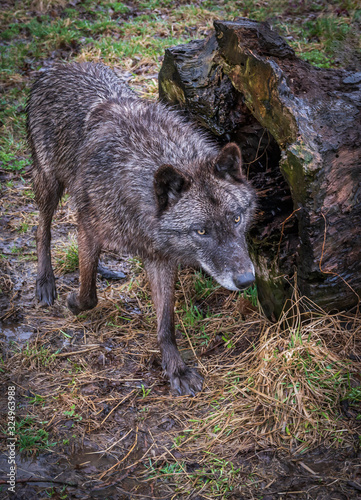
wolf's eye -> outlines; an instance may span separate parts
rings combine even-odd
[[[237,224],[240,222],[241,218],[239,215],[234,218],[234,222]]]
[[[198,229],[197,232],[199,235],[205,235],[206,232],[205,229]]]

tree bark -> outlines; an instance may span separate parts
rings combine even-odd
[[[242,149],[246,172],[258,190],[259,210],[256,222],[250,233],[250,248],[256,268],[259,298],[267,316],[278,317],[296,282],[301,292],[325,310],[341,310],[359,304],[361,292],[361,73],[350,74],[342,70],[328,70],[318,69],[297,58],[284,39],[275,33],[267,23],[260,23],[243,18],[236,22],[214,21],[215,33],[207,39],[168,49],[159,76],[159,98],[182,107],[223,142],[232,140],[238,143]]]

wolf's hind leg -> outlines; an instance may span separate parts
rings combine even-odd
[[[80,288],[79,293],[74,292],[69,295],[67,303],[70,311],[77,316],[80,312],[94,308],[97,304],[96,281],[98,262],[101,249],[94,236],[94,232],[90,226],[84,223],[81,217],[79,217],[78,224],[78,241],[80,280]]]
[[[33,186],[35,195],[35,199],[39,208],[39,219],[36,236],[38,263],[36,285],[36,295],[41,304],[46,305],[52,305],[57,296],[54,275],[51,263],[51,251],[50,247],[51,241],[51,226],[52,218],[63,192],[63,187],[54,176],[53,179],[40,168],[35,158],[34,165]]]

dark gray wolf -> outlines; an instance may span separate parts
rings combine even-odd
[[[255,193],[242,174],[240,149],[232,142],[222,149],[179,113],[159,103],[142,100],[117,78],[113,71],[100,64],[83,63],[60,66],[42,75],[32,88],[27,107],[28,136],[33,158],[33,185],[39,209],[39,223],[37,231],[38,270],[36,292],[41,303],[51,305],[57,296],[50,254],[50,229],[52,217],[64,190],[68,190],[73,198],[77,213],[80,279],[80,291],[69,295],[68,307],[75,315],[97,305],[96,282],[97,263],[101,250],[106,248],[136,254],[142,258],[149,278],[158,320],[158,340],[162,355],[162,363],[173,388],[181,394],[192,394],[202,389],[202,377],[184,363],[177,348],[174,330],[174,286],[178,264],[201,267],[222,285],[231,290],[246,288],[254,281],[254,268],[248,254],[245,235],[254,213]]]

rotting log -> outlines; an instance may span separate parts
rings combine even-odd
[[[295,277],[301,293],[326,310],[341,310],[359,304],[361,292],[361,73],[351,73],[341,70],[319,69],[296,57],[294,51],[268,24],[242,18],[234,22],[214,21],[215,33],[206,39],[167,49],[159,77],[159,93],[161,99],[182,107],[223,142],[231,140],[237,142],[242,149],[246,173],[258,190],[259,211],[256,223],[250,233],[250,248],[256,267],[259,298],[267,316],[278,317],[286,301],[290,296]]]

